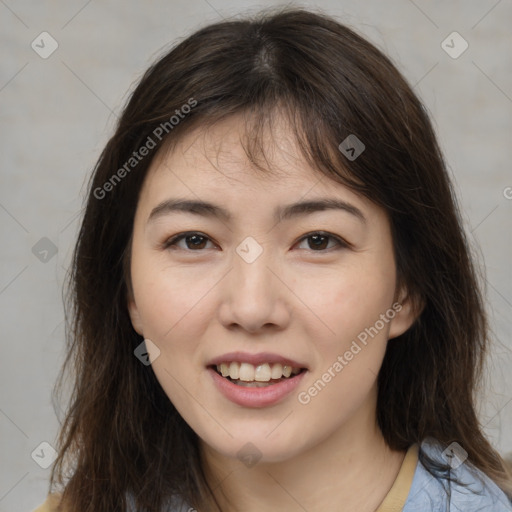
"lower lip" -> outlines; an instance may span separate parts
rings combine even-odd
[[[260,408],[276,404],[296,389],[306,372],[305,370],[295,376],[274,384],[264,387],[250,387],[240,386],[219,375],[214,369],[208,368],[215,384],[221,393],[231,401],[241,406],[247,407]]]

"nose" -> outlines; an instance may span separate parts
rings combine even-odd
[[[219,308],[219,320],[225,327],[230,329],[239,328],[251,333],[271,329],[280,330],[286,328],[290,321],[291,315],[291,305],[290,298],[292,294],[285,284],[285,280],[267,255],[268,251],[264,251],[255,261],[249,263],[235,253],[233,260],[233,268],[222,282],[222,301]]]

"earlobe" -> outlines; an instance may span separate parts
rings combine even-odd
[[[419,303],[406,293],[402,293],[401,296],[401,300],[397,300],[393,305],[393,309],[396,313],[394,318],[391,321],[388,339],[393,339],[403,334],[410,328],[420,315],[423,309],[423,304]]]
[[[135,331],[143,337],[143,328],[142,323],[138,309],[134,299],[128,299],[128,309],[131,320],[132,325]]]

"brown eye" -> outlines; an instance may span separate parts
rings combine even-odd
[[[204,248],[207,238],[200,235],[191,235],[184,238],[187,248],[197,249],[201,249]]]
[[[191,251],[200,251],[205,248],[206,244],[211,241],[207,236],[200,233],[191,232],[193,233],[184,233],[176,236],[167,241],[164,245],[164,248],[176,247],[180,249]],[[184,245],[179,245],[180,241],[185,241]]]
[[[338,237],[327,233],[317,232],[315,233],[309,234],[301,239],[301,243],[307,241],[308,248],[316,252],[323,252],[336,246],[343,247],[349,246]],[[330,241],[334,241],[334,245],[329,246]]]
[[[319,249],[326,249],[328,245],[329,238],[328,236],[320,235],[312,235],[307,238],[307,239],[310,243],[309,244],[310,248]]]

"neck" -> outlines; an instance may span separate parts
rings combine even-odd
[[[406,453],[391,450],[386,443],[376,423],[375,410],[375,401],[356,411],[349,421],[327,438],[290,459],[272,463],[261,461],[251,468],[247,468],[237,460],[223,456],[202,443],[203,460],[208,482],[223,512],[269,512],[277,510],[318,512],[332,509],[334,504],[345,512],[374,512],[392,487]]]

